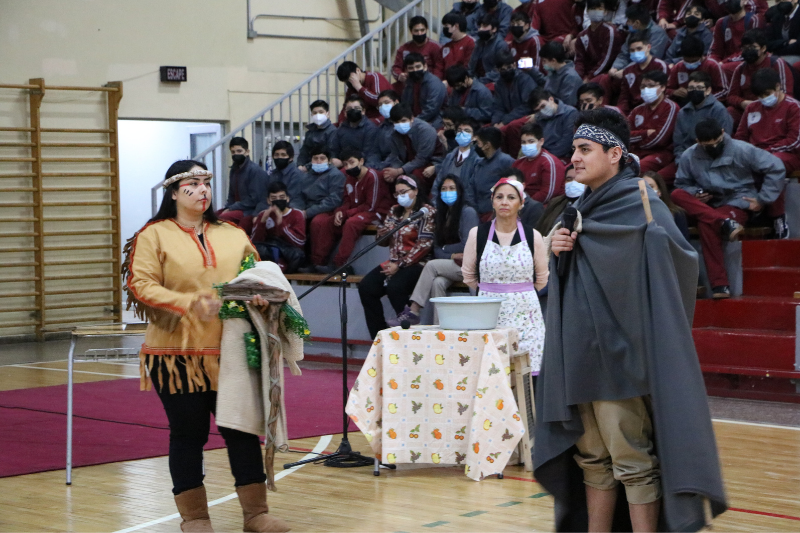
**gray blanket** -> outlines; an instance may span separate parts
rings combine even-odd
[[[599,400],[615,400],[647,395],[651,397],[656,453],[660,461],[664,494],[660,531],[697,531],[705,525],[703,498],[708,498],[713,516],[725,511],[726,504],[715,440],[703,380],[691,333],[698,272],[698,256],[676,227],[670,211],[648,187],[654,220],[648,225],[634,172],[625,170],[597,190],[585,192],[576,204],[584,220],[564,278],[550,276],[543,365],[537,381],[536,400],[537,421],[533,454],[535,478],[555,497],[556,529],[560,531],[585,531],[588,525],[582,473],[573,458],[575,443],[584,431],[576,404]],[[622,489],[617,515],[627,509]],[[556,272],[557,258],[551,257],[550,272]]]

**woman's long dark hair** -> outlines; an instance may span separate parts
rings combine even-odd
[[[642,174],[642,179],[649,177],[655,181],[660,193],[660,198],[664,204],[668,207],[669,211],[674,215],[679,212],[683,212],[684,210],[673,202],[666,184],[664,180],[660,175],[660,174],[654,171],[649,171]]]
[[[178,190],[180,184],[180,180],[173,183],[165,190],[159,210],[147,223],[174,218],[177,216],[177,203],[172,197],[173,193]],[[164,180],[181,173],[187,172],[195,167],[199,167],[205,170],[208,170],[204,163],[192,160],[179,160],[172,164],[166,172]],[[213,224],[219,224],[220,222],[213,207],[213,196],[209,206],[203,214],[204,221]]]
[[[440,246],[459,243],[460,239],[459,229],[461,214],[464,203],[464,190],[459,178],[453,174],[449,174],[444,179],[439,187],[436,206],[435,225],[435,242]],[[442,200],[441,193],[441,189],[446,180],[452,180],[456,186],[457,196],[456,202],[449,206]]]
[[[401,176],[397,180],[395,183],[395,188],[401,181],[411,188],[417,191],[414,205],[412,207],[412,212],[415,212],[422,208],[425,204],[426,195],[425,192],[421,186],[414,186]],[[398,204],[392,208],[392,214],[398,218],[402,217],[405,210],[406,209]]]

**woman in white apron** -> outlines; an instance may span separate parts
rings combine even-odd
[[[502,296],[506,298],[501,307],[498,322],[498,327],[515,327],[520,333],[519,351],[529,351],[532,375],[538,375],[542,358],[545,329],[537,291],[546,285],[549,275],[546,249],[541,233],[530,227],[524,227],[518,218],[518,214],[524,202],[525,195],[522,183],[513,178],[501,178],[491,190],[495,218],[471,230],[465,247],[462,269],[465,283],[473,289],[479,289],[478,296]]]

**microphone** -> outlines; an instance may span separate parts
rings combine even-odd
[[[411,214],[408,218],[408,220],[413,221],[428,215],[429,211],[427,207],[422,207],[422,208],[415,212]]]
[[[570,206],[564,210],[562,217],[562,227],[566,229],[571,233],[573,232],[575,223],[577,219],[577,208]],[[570,257],[570,252],[564,252],[562,251],[558,257],[557,272],[559,276],[563,276],[569,263]]]
[[[402,320],[400,324],[402,329],[406,330],[410,328],[410,321],[406,320]]]

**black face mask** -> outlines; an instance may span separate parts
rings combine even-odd
[[[705,100],[706,96],[704,90],[691,90],[687,92],[687,96],[689,100],[693,105],[697,106]]]
[[[735,14],[742,10],[741,0],[729,0],[726,4],[726,8],[729,14]]]
[[[347,118],[349,122],[354,123],[360,123],[363,117],[363,114],[361,110],[350,109],[346,113]]]
[[[474,145],[474,149],[477,156],[483,158],[484,158],[486,154],[482,148],[476,145]]]
[[[514,78],[516,73],[515,70],[511,69],[512,70],[505,70],[500,72],[501,79],[506,82],[511,82]]]
[[[408,73],[408,78],[413,82],[419,82],[423,80],[425,74],[425,70],[416,70],[418,71],[413,71]]]
[[[241,166],[246,160],[247,156],[242,154],[234,154],[236,155],[232,155],[233,164],[236,166]]]
[[[714,145],[704,145],[703,147],[708,156],[715,159],[721,156],[724,150],[725,143],[724,140]]]
[[[361,169],[361,167],[357,166],[356,166],[346,170],[346,173],[350,176],[356,178],[360,175]]]
[[[442,34],[444,37],[449,39],[452,38],[452,32],[447,28],[443,27],[442,30]]]
[[[288,165],[290,160],[289,158],[273,158],[274,166],[275,164],[276,169],[281,170],[285,169]]]
[[[794,5],[789,1],[783,1],[779,3],[778,2],[777,7],[778,11],[785,16],[788,16],[794,10]]]
[[[742,52],[742,59],[749,64],[753,64],[757,62],[759,58],[759,52],[754,49],[748,48]]]
[[[510,31],[513,36],[517,38],[519,38],[523,36],[525,32],[524,27],[520,26],[510,26]]]
[[[271,204],[275,206],[281,211],[285,210],[288,205],[288,200],[284,199],[280,199],[278,200],[274,200]]]
[[[468,13],[474,10],[477,6],[477,2],[462,2],[461,5],[462,10],[463,10]]]
[[[481,30],[476,33],[481,41],[487,41],[491,38],[492,34],[490,30]]]
[[[443,132],[444,136],[448,141],[452,141],[455,140],[456,134],[455,130],[451,129],[444,129]]]
[[[700,18],[695,16],[687,16],[684,20],[686,27],[690,29],[694,29],[698,26],[700,22]]]
[[[498,0],[483,0],[483,5],[487,10],[491,10],[498,6]]]
[[[423,34],[416,35],[412,35],[412,38],[414,42],[418,44],[422,44],[426,41],[427,37],[427,33],[423,33]]]

